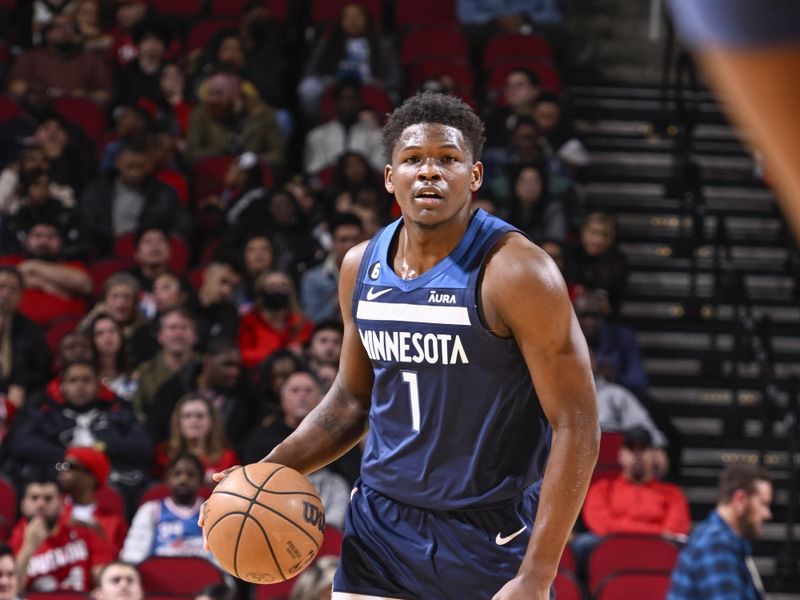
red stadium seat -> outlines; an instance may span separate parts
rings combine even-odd
[[[151,557],[139,564],[138,569],[142,579],[142,585],[146,594],[171,594],[194,595],[208,585],[224,583],[223,573],[210,562],[202,558],[186,557]]]
[[[568,544],[565,548],[560,560],[559,565],[559,569],[568,571],[572,573],[576,573],[576,560],[571,545]]]
[[[379,26],[382,22],[382,16],[380,0],[314,0],[312,11],[312,21],[318,25],[334,22],[338,19],[342,9],[345,5],[353,3],[359,4],[365,7],[372,17],[374,23]]]
[[[75,330],[81,321],[83,317],[75,316],[66,316],[57,319],[50,324],[45,334],[45,339],[47,347],[53,355],[56,351],[60,340],[67,334]],[[90,275],[91,277],[91,268]]]
[[[19,116],[22,112],[21,108],[18,105],[12,98],[6,95],[0,95],[0,122],[6,121]]]
[[[186,43],[186,51],[189,52],[199,49],[206,45],[218,32],[228,29],[237,30],[237,21],[233,19],[225,19],[219,18],[217,19],[208,19],[200,21],[193,25],[187,34]]]
[[[400,56],[401,64],[406,65],[420,59],[432,58],[437,59],[460,60],[467,62],[469,58],[469,46],[467,40],[460,31],[452,29],[426,28],[410,30],[404,37],[401,45]]]
[[[59,98],[53,102],[53,109],[60,114],[68,121],[76,125],[81,128],[89,139],[93,141],[99,139],[105,131],[107,123],[106,114],[105,110],[91,100],[80,98]]]
[[[473,86],[473,78],[472,71],[466,63],[462,61],[451,61],[438,59],[428,59],[415,62],[407,66],[408,84],[408,92],[414,94],[426,80],[445,74],[453,78],[458,88],[466,92],[471,93]]]
[[[606,537],[596,546],[590,555],[588,565],[588,586],[591,593],[596,593],[602,580],[614,572],[626,570],[663,570],[670,571],[675,565],[679,552],[678,546],[662,537],[654,535],[617,534]]]
[[[94,263],[89,268],[89,273],[93,283],[95,297],[99,297],[103,295],[103,287],[107,279],[117,272],[133,267],[135,263],[131,258],[113,258]]]
[[[490,69],[498,63],[519,58],[530,58],[540,60],[552,60],[552,50],[548,41],[545,37],[514,34],[502,34],[494,37],[488,41],[483,53],[483,63],[485,68]]]
[[[667,596],[670,585],[670,571],[657,571],[623,571],[612,574],[603,580],[595,596],[595,600],[628,600],[633,599],[664,600]]]
[[[489,95],[498,106],[504,104],[503,89],[508,73],[517,68],[524,68],[538,74],[542,88],[549,91],[560,92],[561,86],[560,76],[551,63],[547,61],[523,58],[505,61],[494,66],[489,75]]]
[[[610,469],[619,469],[618,454],[624,438],[624,434],[620,432],[602,432],[601,435],[599,453],[597,463],[597,468]]]
[[[159,14],[183,17],[198,17],[202,11],[203,5],[203,0],[150,0],[149,3]]]
[[[364,85],[361,89],[361,95],[364,106],[375,111],[384,120],[387,113],[391,112],[392,108],[391,100],[387,92],[379,86],[373,85]],[[330,120],[334,115],[334,103],[333,94],[334,86],[329,86],[325,91],[321,99],[320,108],[323,120]]]
[[[192,195],[195,200],[207,195],[220,193],[224,187],[224,177],[235,157],[231,156],[211,156],[199,160],[193,165],[191,180],[193,184]],[[262,179],[262,185],[267,188],[272,186],[274,182],[274,174],[269,165],[262,163],[260,167]]]
[[[96,490],[96,501],[98,508],[101,508],[105,511],[114,513],[124,517],[126,513],[124,500],[121,494],[113,487],[106,485]]]
[[[395,23],[399,28],[411,26],[424,26],[434,24],[457,24],[454,6],[454,0],[403,0],[397,2],[395,17]]]
[[[555,597],[559,600],[583,600],[583,594],[580,585],[575,577],[571,572],[565,571],[559,571],[554,581],[555,593]]]
[[[6,540],[10,534],[11,530],[16,522],[17,510],[17,494],[11,482],[0,474],[0,540]]]

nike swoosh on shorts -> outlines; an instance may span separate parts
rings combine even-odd
[[[501,533],[498,533],[495,540],[496,544],[501,546],[506,544],[524,532],[527,528],[527,526],[523,526],[522,528],[515,532],[505,537],[501,536]]]

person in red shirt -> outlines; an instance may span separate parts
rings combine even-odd
[[[19,307],[20,313],[41,326],[46,328],[56,320],[69,316],[82,317],[87,311],[86,297],[92,293],[93,285],[88,271],[82,262],[61,260],[61,252],[63,244],[62,234],[55,224],[45,220],[39,220],[32,223],[26,234],[23,244],[24,255],[6,255],[0,259],[0,264],[16,266],[23,276],[25,287]]]
[[[10,544],[16,555],[18,566],[19,586],[20,590],[41,591],[71,590],[81,592],[89,592],[103,565],[111,561],[112,557],[110,546],[88,527],[62,522],[63,505],[58,483],[43,474],[28,481],[21,505],[22,518],[17,524],[11,534]]]
[[[179,400],[172,414],[170,429],[170,436],[166,443],[159,444],[156,448],[155,460],[159,476],[165,472],[168,464],[178,455],[187,452],[196,456],[205,467],[204,482],[214,487],[215,483],[210,476],[214,473],[222,471],[239,464],[238,456],[229,446],[222,421],[217,410],[209,399],[195,393],[189,393]]]
[[[614,477],[598,479],[590,485],[582,512],[582,519],[589,532],[577,536],[572,545],[579,564],[584,564],[590,552],[604,536],[617,533],[651,534],[684,539],[689,532],[691,525],[688,502],[680,487],[657,479],[658,452],[653,446],[651,434],[645,428],[637,427],[626,432],[619,454],[620,474]]]
[[[124,512],[119,512],[112,507],[101,504],[97,499],[97,490],[105,486],[111,469],[110,461],[103,451],[90,447],[71,447],[66,450],[63,462],[57,464],[58,480],[64,492],[64,509],[62,513],[62,520],[67,523],[79,523],[87,525],[110,544],[113,556],[117,555],[122,548],[128,528]]]
[[[255,301],[251,310],[241,318],[238,337],[243,364],[247,368],[252,368],[276,350],[287,347],[295,347],[302,353],[301,346],[308,341],[313,330],[313,323],[302,314],[299,308],[294,287],[288,275],[279,271],[263,272],[257,279],[255,285]]]

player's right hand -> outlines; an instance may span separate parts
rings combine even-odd
[[[221,472],[213,473],[211,477],[216,483],[220,483],[232,472],[237,469],[242,468],[238,464]],[[204,501],[200,508],[198,520],[198,524],[202,529],[205,519],[206,505],[208,501]],[[204,549],[208,550],[205,538],[205,532],[203,532],[204,538]]]

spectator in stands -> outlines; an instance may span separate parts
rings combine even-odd
[[[129,403],[116,397],[98,382],[96,370],[91,363],[75,362],[63,368],[60,387],[37,407],[25,412],[8,442],[10,455],[23,472],[51,466],[62,459],[68,446],[91,446],[97,443],[103,444],[116,474],[132,487],[141,484],[152,453],[152,447],[144,429],[139,423]]]
[[[149,325],[138,308],[137,303],[141,291],[138,281],[131,274],[123,272],[117,272],[105,281],[103,297],[84,318],[79,325],[79,329],[88,334],[90,325],[95,317],[99,314],[106,314],[122,327],[125,340],[126,359],[125,365],[135,365],[151,357],[155,352],[151,353]]]
[[[255,153],[260,160],[272,166],[280,166],[284,160],[284,141],[276,122],[273,109],[263,103],[252,86],[246,86],[238,75],[228,67],[220,66],[207,77],[198,91],[200,103],[193,111],[190,117],[187,138],[187,158],[193,162],[205,157],[218,156],[235,156],[247,151]]]
[[[47,90],[48,96],[56,98],[65,97],[87,98],[101,105],[105,105],[111,100],[113,93],[113,82],[106,63],[93,53],[84,51],[74,23],[65,15],[59,15],[53,19],[43,32],[44,47],[24,52],[13,65],[8,77],[8,91],[13,97],[20,98],[32,87],[39,87]]]
[[[186,308],[189,303],[190,297],[193,293],[188,283],[172,271],[167,271],[156,276],[153,282],[153,289],[151,297],[152,301],[152,305],[148,307],[148,316],[153,319],[173,308]]]
[[[275,256],[271,239],[267,235],[253,234],[244,242],[241,259],[243,267],[239,293],[239,307],[246,309],[251,305],[255,297],[255,282],[260,274],[275,269]]]
[[[255,301],[249,312],[242,316],[238,336],[243,365],[249,369],[269,356],[275,350],[286,347],[299,347],[307,341],[313,329],[313,323],[307,319],[300,309],[293,283],[287,274],[279,271],[274,271],[261,274],[255,284]]]
[[[90,528],[80,525],[74,525],[62,519],[63,503],[57,482],[47,475],[39,475],[29,478],[26,484],[20,510],[22,517],[11,533],[10,544],[16,555],[19,589],[40,592],[67,590],[75,592],[89,592],[94,586],[94,581],[104,565],[112,560],[111,548]]]
[[[325,600],[330,597],[330,591],[332,588],[333,578],[338,565],[338,557],[332,556],[323,556],[312,564],[304,573],[299,576],[295,584],[289,597],[289,600]]]
[[[260,415],[263,419],[262,424],[267,425],[273,422],[276,417],[280,412],[280,391],[287,378],[294,372],[309,369],[304,360],[293,351],[286,349],[279,349],[271,354],[267,359],[260,364],[254,372],[253,377],[256,392],[255,396],[260,400]]]
[[[489,27],[493,31],[501,31],[511,33],[530,33],[532,25],[549,25],[561,23],[563,19],[563,3],[557,0],[542,0],[534,3],[527,0],[512,0],[498,3],[487,0],[456,0],[456,13],[459,23],[468,27]]]
[[[510,71],[506,77],[503,92],[503,106],[492,109],[486,118],[486,132],[487,138],[485,150],[491,158],[493,149],[504,149],[507,145],[509,139],[522,116],[533,116],[536,98],[541,92],[539,77],[533,72],[524,68],[519,68]]]
[[[198,593],[194,600],[236,600],[235,591],[228,588],[225,584],[212,584],[205,587]]]
[[[25,235],[32,227],[34,223],[47,222],[56,226],[63,241],[61,255],[65,258],[80,258],[85,249],[81,234],[81,226],[72,189],[52,182],[48,169],[32,169],[20,173],[17,193],[11,194],[5,199],[7,202],[2,234],[3,238],[2,247],[5,253],[20,253],[24,245]],[[53,196],[53,191],[60,195]]]
[[[138,139],[142,139],[152,125],[151,115],[141,106],[133,104],[121,104],[114,109],[112,114],[114,121],[114,132],[115,138],[107,143],[103,149],[99,164],[99,168],[104,171],[112,171],[115,167],[119,154],[126,144]]]
[[[618,316],[627,279],[627,260],[616,244],[617,229],[616,221],[611,215],[595,212],[586,217],[580,231],[580,244],[573,248],[568,260],[570,270],[567,275],[569,279],[586,287],[598,290],[604,290],[607,294],[612,316]]]
[[[243,372],[240,352],[235,342],[223,339],[216,339],[210,343],[208,348],[200,360],[193,360],[162,385],[155,394],[147,420],[147,427],[154,441],[159,442],[167,440],[169,436],[171,418],[179,399],[190,393],[199,394],[211,400],[214,406],[221,416],[227,439],[241,442],[248,431],[253,427],[258,409],[257,401]]]
[[[325,366],[331,366],[338,369],[342,343],[343,329],[341,321],[319,321],[312,334],[305,354],[310,370],[316,374]]]
[[[289,375],[281,388],[280,399],[281,417],[267,425],[263,424],[249,435],[244,444],[241,457],[245,464],[259,461],[295,430],[306,416],[318,405],[322,398],[319,383],[309,371],[298,371]],[[341,529],[344,523],[344,515],[350,494],[348,482],[340,475],[334,472],[333,467],[329,466],[319,470],[309,476],[310,480],[320,493],[325,509],[327,523]],[[360,452],[354,448],[346,456]]]
[[[186,87],[185,76],[179,65],[174,62],[165,62],[159,74],[159,93],[153,101],[156,115],[155,120],[175,141],[178,149],[182,154],[186,149],[186,138],[192,106],[186,94]],[[146,107],[150,103],[145,103]]]
[[[94,148],[92,144],[78,127],[67,122],[61,115],[50,112],[24,124],[24,130],[30,130],[30,137],[25,143],[32,142],[41,149],[48,163],[51,180],[69,187],[78,192],[84,188],[95,169]],[[10,123],[4,123],[5,129]]]
[[[87,362],[91,362],[93,358],[91,342],[88,337],[79,331],[73,331],[67,333],[59,340],[53,362],[54,372],[59,373],[68,364],[78,360]]]
[[[168,271],[171,258],[171,246],[168,232],[161,228],[151,227],[137,233],[134,255],[136,266],[128,270],[139,282],[141,290],[146,293],[151,294],[156,277]]]
[[[198,347],[202,349],[213,339],[222,339],[235,340],[239,330],[239,316],[236,307],[233,302],[235,290],[240,278],[238,267],[229,261],[215,260],[203,270],[201,283],[198,293],[198,306],[196,312],[198,338]]]
[[[87,239],[93,240],[95,253],[100,256],[111,255],[114,241],[125,235],[155,227],[164,229],[186,242],[191,239],[192,225],[189,214],[179,201],[174,189],[152,178],[149,148],[144,141],[136,140],[125,144],[117,158],[115,174],[103,174],[93,181],[84,192],[81,204]]]
[[[0,429],[4,429],[10,422],[14,412],[21,407],[29,394],[45,384],[48,376],[48,355],[43,334],[38,326],[18,312],[24,284],[22,275],[16,267],[0,264],[0,390],[5,396],[5,402],[2,407],[4,418],[0,420]]]
[[[320,102],[327,86],[336,81],[354,79],[363,85],[378,84],[395,96],[400,80],[400,70],[396,50],[389,39],[382,40],[370,13],[363,5],[353,2],[343,5],[340,16],[330,32],[320,38],[306,63],[298,89],[301,110],[308,120],[318,120],[320,115]]]
[[[195,346],[197,342],[197,335],[195,321],[189,312],[184,308],[177,306],[167,309],[159,315],[157,338],[160,350],[153,358],[140,364],[136,369],[134,377],[138,382],[138,387],[131,401],[140,418],[144,420],[145,415],[150,411],[154,397],[161,385],[195,359]]]
[[[203,500],[197,496],[203,482],[204,467],[198,458],[191,454],[185,453],[176,456],[168,465],[166,481],[170,494],[167,498],[146,502],[140,506],[134,517],[123,548],[120,554],[120,559],[137,565],[150,556],[188,556],[212,558],[210,552],[203,548],[204,542],[202,530],[197,522]]]
[[[385,212],[390,199],[385,194],[382,175],[376,177],[376,172],[371,166],[368,160],[360,152],[346,151],[338,159],[333,175],[333,186],[325,193],[327,205],[333,203],[339,195],[345,192],[351,194],[351,199],[357,196],[362,189],[374,189],[382,200],[381,212]]]
[[[103,28],[100,2],[96,0],[73,0],[67,4],[68,11],[75,24],[84,51],[95,53],[104,58],[112,43],[112,38]]]
[[[363,103],[361,95],[361,84],[352,78],[339,81],[333,89],[334,109],[334,117],[329,121],[312,129],[306,137],[303,162],[303,170],[308,176],[315,175],[327,168],[336,165],[340,156],[347,151],[357,152],[366,157],[373,169],[380,172],[386,164],[385,160],[381,129],[368,114],[363,114]]]
[[[331,249],[325,261],[303,273],[301,280],[301,305],[304,312],[313,322],[317,323],[331,319],[341,319],[338,297],[338,286],[339,272],[346,253],[363,239],[363,229],[360,218],[353,214],[344,214],[335,217],[330,226],[330,231],[332,238]]]
[[[98,585],[93,594],[94,600],[144,600],[144,595],[141,578],[135,566],[119,561],[114,561],[103,567],[98,577]]]
[[[585,337],[593,353],[597,371],[601,373],[606,380],[619,384],[631,391],[641,400],[646,399],[649,382],[644,368],[635,333],[626,326],[608,321],[607,317],[609,313],[607,298],[601,293],[591,290],[586,290],[575,298],[574,308]]]
[[[574,169],[588,165],[591,159],[588,152],[569,123],[564,120],[562,101],[558,94],[551,92],[543,92],[538,95],[533,104],[533,116],[542,135],[541,142],[546,148],[546,153],[555,156],[564,164]]]
[[[166,50],[171,42],[172,34],[166,22],[156,18],[149,18],[140,22],[133,31],[133,39],[136,46],[136,58],[125,66],[117,71],[117,103],[134,106],[142,97],[152,102],[161,96],[160,83],[160,76]]]
[[[245,75],[257,88],[264,101],[275,107],[283,106],[287,99],[286,74],[289,63],[285,48],[285,26],[272,17],[269,6],[259,0],[249,0],[242,9],[238,29],[245,51]]]
[[[773,497],[773,489],[769,473],[762,468],[753,465],[735,464],[727,467],[720,476],[718,491],[718,502],[716,508],[706,520],[698,524],[681,553],[673,573],[668,600],[690,600],[734,598],[744,600],[756,600],[765,597],[764,587],[752,558],[752,544],[763,535],[764,523],[772,518],[770,507]]]
[[[124,542],[128,527],[124,512],[119,512],[99,502],[97,496],[98,489],[105,486],[110,472],[110,462],[103,451],[92,447],[71,447],[66,450],[63,462],[57,464],[58,481],[64,493],[64,507],[62,515],[63,521],[74,524],[80,523],[89,527],[110,546],[113,556],[117,556]]]
[[[107,314],[99,313],[91,322],[88,329],[91,340],[94,363],[101,383],[120,398],[129,401],[137,391],[138,381],[130,376],[125,347],[125,340],[121,326]]]
[[[154,15],[154,9],[144,0],[123,0],[116,5],[115,14],[115,26],[113,30],[113,40],[111,52],[111,57],[115,67],[124,66],[136,59],[137,48],[134,42],[133,33],[141,22]]]
[[[16,266],[24,279],[25,287],[20,304],[20,312],[43,327],[48,327],[63,317],[81,317],[87,310],[86,297],[92,292],[93,286],[88,271],[82,262],[63,260],[61,253],[63,242],[60,230],[55,223],[43,219],[31,223],[23,241],[23,253],[19,255],[7,255],[0,258],[0,264]]]
[[[652,534],[679,537],[687,535],[691,525],[688,503],[684,494],[678,486],[655,479],[655,471],[658,458],[649,431],[643,428],[635,428],[626,432],[622,446],[619,451],[619,463],[623,472],[612,478],[599,478],[590,485],[582,512],[583,521],[589,532],[577,536],[572,545],[579,563],[584,564],[592,548],[597,545],[602,537],[614,533],[631,533]]]
[[[536,242],[540,242],[546,239],[553,239],[559,241],[564,241],[567,233],[567,219],[563,204],[556,199],[552,198],[549,192],[549,180],[547,168],[543,163],[528,163],[517,165],[512,172],[512,195],[509,216],[509,221],[526,233]]]
[[[226,437],[220,415],[210,400],[197,394],[188,394],[179,400],[172,414],[170,425],[170,437],[166,442],[157,446],[155,456],[155,465],[159,475],[164,472],[170,461],[182,453],[189,453],[196,456],[205,467],[203,480],[207,485],[213,486],[217,483],[212,480],[212,475],[239,464],[239,460],[236,454],[230,447]]]
[[[11,548],[4,543],[0,543],[0,600],[20,600],[17,594],[18,586],[18,578],[15,559]]]

